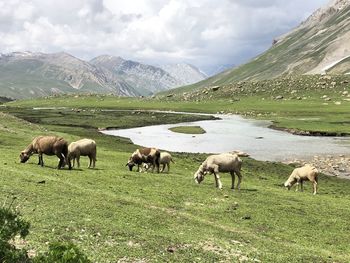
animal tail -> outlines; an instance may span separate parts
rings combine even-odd
[[[170,161],[175,164],[175,162],[171,157]]]

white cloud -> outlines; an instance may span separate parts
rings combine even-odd
[[[27,50],[46,52],[54,52],[65,51],[84,59],[89,59],[100,54],[118,55],[130,59],[140,60],[149,63],[158,64],[172,62],[189,62],[204,68],[215,67],[219,64],[237,64],[254,56],[268,47],[271,43],[273,38],[288,31],[293,27],[297,25],[317,8],[325,4],[328,0],[296,0],[292,1],[278,0],[241,0],[135,0],[131,1],[119,0],[9,0],[0,0],[0,52]]]

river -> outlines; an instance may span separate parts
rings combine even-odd
[[[289,133],[268,128],[271,122],[258,120],[246,119],[236,115],[214,115],[222,120],[213,120],[162,125],[158,125],[128,129],[112,130],[101,131],[105,134],[130,138],[133,143],[146,147],[156,147],[160,149],[177,152],[206,153],[218,153],[236,150],[247,152],[254,159],[265,161],[283,161],[290,160],[294,158],[311,158],[316,155],[333,155],[350,154],[350,138],[344,137],[317,137],[293,135]],[[205,134],[193,135],[177,133],[167,130],[171,127],[180,126],[191,126],[194,125],[200,125],[206,132]]]

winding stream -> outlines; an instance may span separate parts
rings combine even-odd
[[[109,130],[101,131],[105,134],[130,138],[133,143],[147,147],[155,147],[166,150],[175,152],[208,153],[216,153],[240,150],[249,153],[253,159],[267,161],[279,161],[290,160],[294,158],[310,158],[316,155],[345,154],[350,154],[350,138],[342,137],[313,137],[293,135],[286,132],[274,130],[267,127],[272,123],[265,121],[245,119],[239,116],[233,115],[214,115],[222,120],[214,120],[150,126],[137,128],[116,130]],[[170,127],[181,126],[191,126],[194,125],[199,125],[207,132],[204,134],[192,135],[176,133],[168,130]]]

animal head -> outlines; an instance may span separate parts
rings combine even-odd
[[[136,165],[132,158],[133,157],[130,157],[126,165],[127,166],[129,167],[129,171],[132,171],[133,167]]]
[[[200,167],[194,175],[194,179],[197,184],[199,184],[203,181],[206,174],[203,170],[201,165]]]
[[[296,178],[292,177],[288,178],[286,182],[285,181],[284,185],[289,191],[291,188],[296,182],[297,181]]]
[[[23,151],[22,151],[20,155],[20,159],[21,163],[25,163],[30,157],[31,156],[27,153]]]

